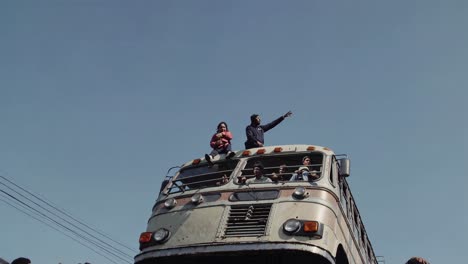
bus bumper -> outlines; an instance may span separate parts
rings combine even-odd
[[[222,257],[222,264],[232,263],[229,260],[235,263],[245,264],[251,262],[243,260],[250,260],[254,262],[253,257],[262,258],[261,260],[255,260],[255,263],[284,263],[278,259],[287,255],[287,264],[294,264],[292,257],[295,257],[302,261],[306,258],[315,258],[319,260],[312,263],[326,263],[335,264],[335,259],[331,253],[321,248],[310,244],[294,243],[273,243],[253,243],[209,245],[201,245],[179,248],[166,249],[162,250],[147,248],[135,257],[135,264],[160,263],[176,263],[184,258],[183,263],[192,263],[189,259],[193,259],[193,263],[216,263],[220,264],[218,258]],[[266,260],[261,255],[277,257],[274,262]],[[233,259],[237,259],[235,262]]]

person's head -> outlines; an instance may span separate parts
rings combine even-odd
[[[406,263],[407,264],[429,264],[429,262],[424,259],[420,257],[413,257],[409,259]]]
[[[221,122],[217,125],[217,132],[220,132],[229,131],[228,128],[228,126],[226,122],[223,121]]]
[[[303,165],[309,165],[311,164],[311,160],[309,156],[304,156],[302,160]]]
[[[260,162],[256,162],[253,167],[253,173],[256,178],[260,178],[263,174],[263,171],[264,167],[262,163]]]
[[[21,257],[19,258],[18,258],[12,261],[11,264],[29,264],[32,262],[27,258]]]
[[[281,164],[283,165],[280,165],[278,173],[285,173],[287,169],[287,165],[285,164]]]
[[[250,118],[252,126],[253,125],[260,125],[261,121],[260,116],[257,114],[252,114]]]

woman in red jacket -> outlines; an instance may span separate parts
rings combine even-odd
[[[205,159],[210,163],[212,162],[211,161],[216,155],[221,154],[226,154],[226,158],[228,159],[234,156],[236,154],[235,153],[231,151],[231,141],[233,137],[231,133],[228,129],[227,123],[223,121],[218,124],[217,128],[217,132],[212,136],[210,143],[210,145],[213,149],[209,155],[205,153]]]

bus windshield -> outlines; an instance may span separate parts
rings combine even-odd
[[[233,171],[237,167],[238,160],[223,160],[222,162],[218,162],[209,167],[208,164],[206,164],[189,166],[182,169],[173,181],[172,180],[173,185],[170,189],[170,193],[172,193],[194,189],[198,189],[202,188],[218,186],[223,185],[227,183]]]
[[[248,178],[253,178],[253,167],[257,162],[261,162],[264,167],[263,174],[268,177],[270,177],[274,174],[280,175],[280,181],[287,181],[291,178],[295,171],[304,166],[308,167],[309,171],[313,171],[321,176],[323,164],[323,154],[319,152],[314,152],[312,153],[303,154],[297,155],[276,155],[268,156],[256,157],[249,159],[246,166],[242,171],[242,175]],[[279,172],[280,166],[285,168],[284,172]],[[303,161],[308,159],[307,163]]]

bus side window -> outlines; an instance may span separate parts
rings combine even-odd
[[[367,244],[367,248],[368,256],[370,261],[373,262],[372,251],[372,250],[369,243]]]
[[[361,224],[359,216],[357,209],[357,207],[355,207],[353,208],[354,220],[354,224],[355,230],[354,230],[356,235],[358,239],[357,243],[361,244],[360,237],[361,236],[360,232],[361,230],[360,226]],[[355,203],[354,206],[356,206]]]
[[[342,183],[341,181],[341,195],[342,193],[341,199],[342,207],[343,207],[346,214],[348,215],[348,197],[346,186],[343,181]]]
[[[337,162],[335,157],[332,157],[332,162],[331,169],[329,177],[330,182],[335,188],[335,180],[337,177],[338,171]]]
[[[353,208],[354,210],[354,205],[350,197],[349,198],[349,214],[348,218],[351,225],[352,226],[354,226],[354,212]]]
[[[360,229],[362,244],[362,249],[363,247],[365,251],[367,251],[366,238],[366,234],[364,230],[364,226],[362,224],[361,227],[361,231]]]

